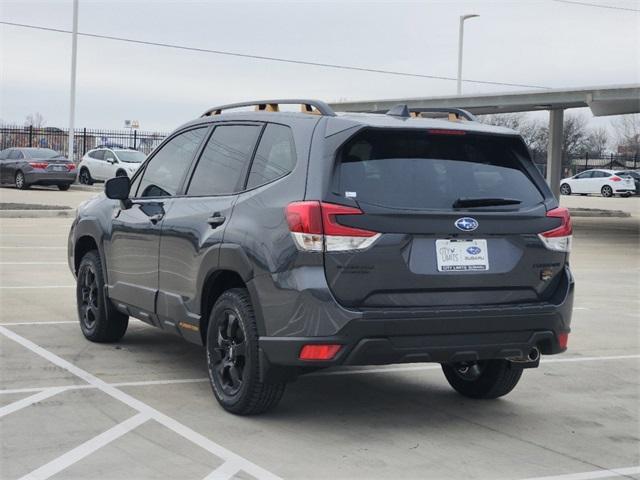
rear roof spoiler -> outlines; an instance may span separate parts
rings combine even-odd
[[[464,109],[456,108],[431,108],[409,107],[405,104],[399,104],[392,108],[386,112],[387,115],[401,117],[405,118],[422,116],[434,118],[443,117],[448,117],[449,120],[456,121],[462,120],[473,121],[477,121],[477,118],[472,114]]]
[[[255,106],[255,111],[274,112],[280,112],[279,105],[300,105],[301,112],[304,113],[328,116],[336,116],[335,112],[329,105],[322,101],[313,99],[279,99],[275,100],[268,100],[252,101],[229,104],[213,107],[204,112],[200,117],[204,117],[222,114],[223,111],[232,109]]]

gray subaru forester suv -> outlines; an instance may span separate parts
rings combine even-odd
[[[81,329],[89,341],[116,342],[125,334],[130,316],[204,346],[213,395],[226,410],[238,414],[256,414],[274,407],[281,399],[286,383],[305,373],[333,366],[439,362],[451,387],[471,398],[497,398],[513,390],[525,368],[538,367],[540,355],[566,351],[572,308],[574,283],[569,267],[572,227],[568,210],[561,208],[533,163],[521,137],[512,130],[478,123],[467,111],[452,109],[442,118],[430,118],[434,112],[398,106],[386,113],[337,114],[323,102],[312,100],[272,100],[215,107],[173,132],[149,157],[133,178],[121,177],[108,180],[104,193],[79,207],[68,241],[69,265],[77,280],[77,303]],[[300,105],[300,111],[282,111],[282,105]]]

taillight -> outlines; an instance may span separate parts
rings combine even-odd
[[[42,162],[29,162],[29,165],[34,168],[39,169],[46,169],[48,165],[48,163]]]
[[[76,169],[76,165],[73,163],[67,163],[69,164],[65,164],[67,165],[67,169],[70,171],[74,170]]]
[[[341,348],[341,345],[335,344],[308,344],[303,346],[300,352],[299,357],[300,360],[306,360],[323,361],[332,360]]]
[[[538,235],[547,249],[557,251],[566,252],[570,252],[572,240],[572,224],[570,214],[567,208],[559,207],[546,212],[546,216],[552,218],[560,218],[562,221],[561,225],[554,229],[541,233]]]
[[[340,215],[360,215],[364,213],[358,208],[316,201],[302,201],[289,204],[286,208],[286,218],[292,236],[298,248],[304,251],[346,251],[361,250],[370,246],[379,238],[380,234],[372,231],[340,225],[335,218]]]
[[[609,178],[612,181],[617,182],[623,180],[619,177],[617,176],[613,176]]]

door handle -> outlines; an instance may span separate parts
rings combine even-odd
[[[223,216],[218,212],[216,212],[210,217],[209,217],[207,221],[211,227],[212,228],[214,229],[221,225],[225,222],[226,218],[227,217]]]
[[[160,213],[156,214],[149,216],[149,219],[154,225],[163,218],[164,214]]]

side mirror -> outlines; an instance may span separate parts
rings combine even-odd
[[[105,193],[108,198],[123,201],[125,201],[129,198],[130,188],[131,187],[130,180],[127,176],[116,176],[106,181],[105,186]]]

